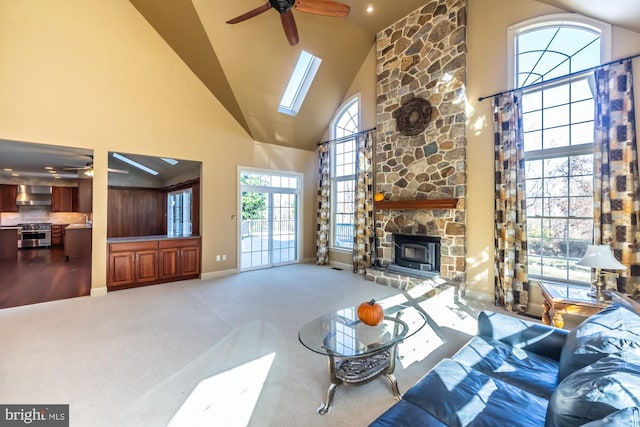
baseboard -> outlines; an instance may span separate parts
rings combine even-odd
[[[223,270],[211,272],[203,273],[201,274],[200,279],[203,280],[211,279],[221,277],[222,277],[231,275],[239,273],[237,269],[231,269],[227,270]]]
[[[351,264],[344,263],[333,261],[329,261],[329,265],[332,267],[341,268],[339,269],[348,270],[353,270],[353,265]]]
[[[92,288],[90,292],[90,296],[94,297],[95,296],[104,296],[108,294],[106,285],[105,287],[96,288]]]

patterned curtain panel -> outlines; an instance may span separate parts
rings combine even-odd
[[[369,131],[358,134],[356,139],[358,155],[357,160],[357,174],[355,196],[354,235],[353,266],[354,273],[363,273],[371,264],[371,251],[372,243],[371,239],[374,234],[373,225],[373,201],[372,178],[372,147],[373,131]]]
[[[318,196],[317,219],[316,256],[316,261],[318,265],[327,265],[329,261],[330,215],[331,186],[330,167],[330,144],[326,143],[318,146],[319,164],[319,177]]]
[[[639,213],[640,209],[638,178],[638,162],[635,129],[634,104],[632,85],[632,61],[606,66],[596,71],[596,92],[595,103],[596,107],[594,157],[594,243],[611,245],[618,260],[629,268],[625,271],[619,271],[620,275],[617,283],[607,283],[607,288],[615,288],[619,291],[632,294],[636,298],[640,298],[640,247]]]
[[[529,288],[527,268],[527,246],[524,161],[524,148],[521,110],[517,100],[522,99],[520,93],[511,93],[496,96],[494,100],[494,115],[495,185],[495,282],[494,287],[496,305],[504,306],[507,311],[523,311],[527,309]]]

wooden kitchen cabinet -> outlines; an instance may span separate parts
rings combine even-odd
[[[51,224],[51,246],[62,246],[64,242],[65,229],[69,224]]]
[[[1,184],[0,187],[0,212],[18,212],[18,207],[16,203],[17,196],[18,192],[18,185]]]
[[[73,212],[75,207],[77,203],[77,187],[61,187],[53,186],[51,196],[51,212]]]
[[[200,272],[200,239],[171,239],[159,241],[159,277],[161,280],[168,279],[181,279],[189,277],[196,277]]]
[[[92,179],[78,179],[77,200],[77,205],[75,211],[87,214],[92,212]]]
[[[129,286],[133,285],[150,283],[158,280],[158,241],[147,241],[143,242],[135,242],[113,243],[109,244],[108,287]]]

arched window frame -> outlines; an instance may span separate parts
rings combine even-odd
[[[349,139],[348,135],[338,131],[338,125],[346,113],[357,103],[357,109],[356,126],[353,133],[355,136],[360,130],[360,112],[361,106],[359,93],[346,100],[337,110],[330,123],[331,144],[331,197],[331,248],[335,250],[353,251],[353,237],[355,206],[356,164],[357,149],[355,139]],[[353,173],[343,173],[348,169]]]
[[[568,131],[567,139],[548,138],[543,135],[557,127],[573,128],[573,96],[569,97],[566,105],[569,110],[568,122],[552,125],[545,122],[547,117],[553,117],[558,104],[543,102],[532,108],[532,100],[541,96],[546,99],[546,93],[586,79],[593,90],[589,72],[577,74],[565,81],[560,77],[549,79],[550,85],[540,84],[527,89],[531,81],[524,84],[522,101],[525,150],[527,205],[527,225],[529,260],[529,277],[535,280],[589,284],[590,270],[581,271],[574,263],[580,258],[575,254],[583,245],[591,244],[593,216],[586,213],[582,217],[572,212],[572,206],[578,206],[580,197],[570,191],[576,179],[591,179],[592,175],[576,175],[573,164],[593,157],[593,142],[574,139],[573,131]],[[559,26],[583,29],[600,34],[600,64],[609,62],[611,57],[611,26],[607,24],[576,14],[565,13],[542,16],[508,27],[508,69],[509,87],[517,87],[518,83],[517,50],[517,38],[527,31]],[[556,187],[551,184],[558,171],[553,162],[566,162],[567,195],[566,213],[554,206]],[[564,221],[564,238],[558,238],[551,224],[555,221]],[[539,149],[536,142],[528,146],[527,132],[541,132]],[[554,255],[553,249],[555,243],[565,251]],[[588,230],[591,222],[590,230],[582,235],[578,230]],[[583,205],[591,198],[585,194]],[[565,141],[559,146],[553,146],[558,141]],[[527,176],[529,170],[533,176]]]

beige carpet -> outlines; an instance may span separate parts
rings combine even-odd
[[[297,338],[298,329],[305,323],[329,311],[358,304],[371,298],[381,299],[395,295],[400,299],[419,297],[420,289],[409,296],[394,289],[368,282],[350,272],[303,264],[244,273],[214,280],[194,280],[114,292],[102,297],[87,297],[0,310],[0,339],[2,343],[0,373],[0,404],[70,404],[70,424],[77,427],[106,426],[365,426],[395,402],[385,377],[363,385],[338,387],[331,413],[321,417],[316,411],[328,388],[327,358],[302,347]],[[475,319],[479,305],[474,308],[463,302],[454,303],[449,292],[420,303],[429,316],[427,327],[401,345],[396,373],[401,391],[405,391],[439,360],[454,353],[475,331]]]

